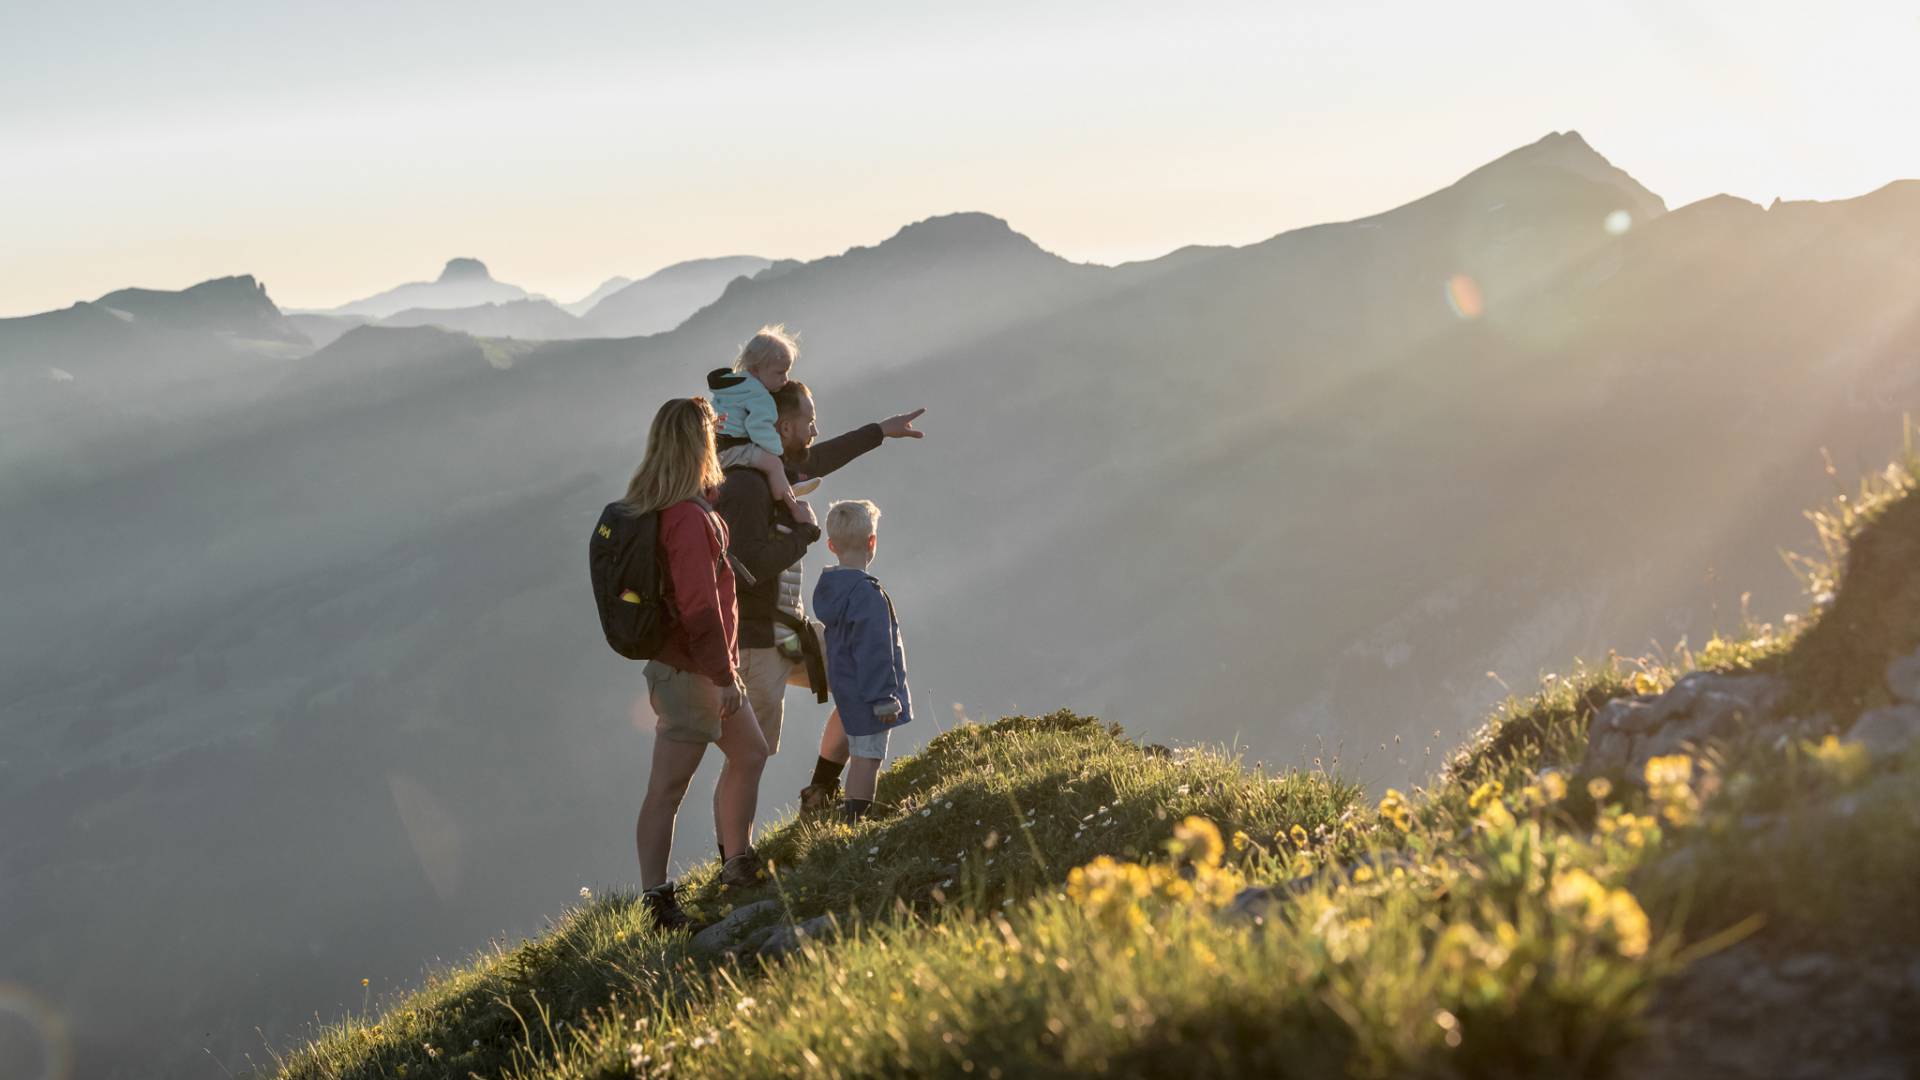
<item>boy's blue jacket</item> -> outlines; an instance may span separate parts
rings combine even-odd
[[[912,713],[904,648],[892,603],[875,578],[861,571],[845,567],[831,567],[822,572],[813,595],[813,614],[824,622],[829,688],[847,735],[871,735],[912,721]],[[876,717],[875,708],[891,701],[899,703],[899,717],[890,725]]]

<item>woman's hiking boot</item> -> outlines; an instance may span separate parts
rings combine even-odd
[[[799,797],[800,812],[803,816],[822,812],[833,808],[839,803],[840,789],[838,783],[828,784],[814,783],[802,788]]]
[[[745,852],[725,859],[718,877],[719,884],[731,888],[750,888],[761,884],[765,877],[762,861],[756,852],[750,848]]]
[[[656,926],[664,930],[673,930],[691,927],[694,920],[678,905],[675,883],[670,882],[642,892],[642,906],[651,915]]]

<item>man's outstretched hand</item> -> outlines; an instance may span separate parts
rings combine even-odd
[[[880,426],[885,438],[923,438],[925,434],[912,426],[915,420],[924,414],[926,410],[923,408],[907,413],[896,415],[881,421]]]

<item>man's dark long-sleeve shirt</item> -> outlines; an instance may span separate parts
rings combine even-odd
[[[773,618],[778,602],[781,572],[799,562],[812,542],[820,537],[820,529],[797,522],[784,502],[774,499],[765,476],[751,466],[729,469],[713,506],[728,526],[731,552],[754,579],[736,578],[739,613],[738,640],[740,648],[769,648],[774,645]],[[803,466],[788,469],[790,480],[827,476],[885,441],[880,427],[876,422],[813,445]]]

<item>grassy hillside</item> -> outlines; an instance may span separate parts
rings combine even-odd
[[[687,884],[700,915],[745,911],[723,954],[653,930],[631,895],[589,898],[542,936],[431,977],[422,990],[331,1028],[278,1064],[283,1077],[744,1075],[1033,1075],[1258,1072],[1298,1075],[1678,1074],[1703,1063],[1829,1068],[1914,1066],[1920,1051],[1887,1020],[1912,1003],[1920,895],[1920,740],[1867,739],[1900,692],[1899,662],[1920,648],[1920,505],[1912,458],[1814,517],[1826,550],[1803,564],[1816,595],[1812,614],[1664,658],[1586,666],[1506,705],[1426,789],[1368,795],[1325,771],[1266,773],[1210,751],[1140,747],[1117,730],[1068,713],[957,727],[887,772],[880,795],[890,812],[854,827],[813,819],[784,822],[762,836],[776,879],[759,891],[722,896],[704,869]],[[1599,732],[1636,715],[1642,754],[1659,747],[1638,769],[1606,764]],[[1766,687],[1764,703],[1720,715],[1697,703]],[[788,950],[753,923],[814,929]],[[1720,1008],[1741,1008],[1746,1030],[1706,1021]],[[1683,737],[1709,715],[1725,721],[1713,737]]]

